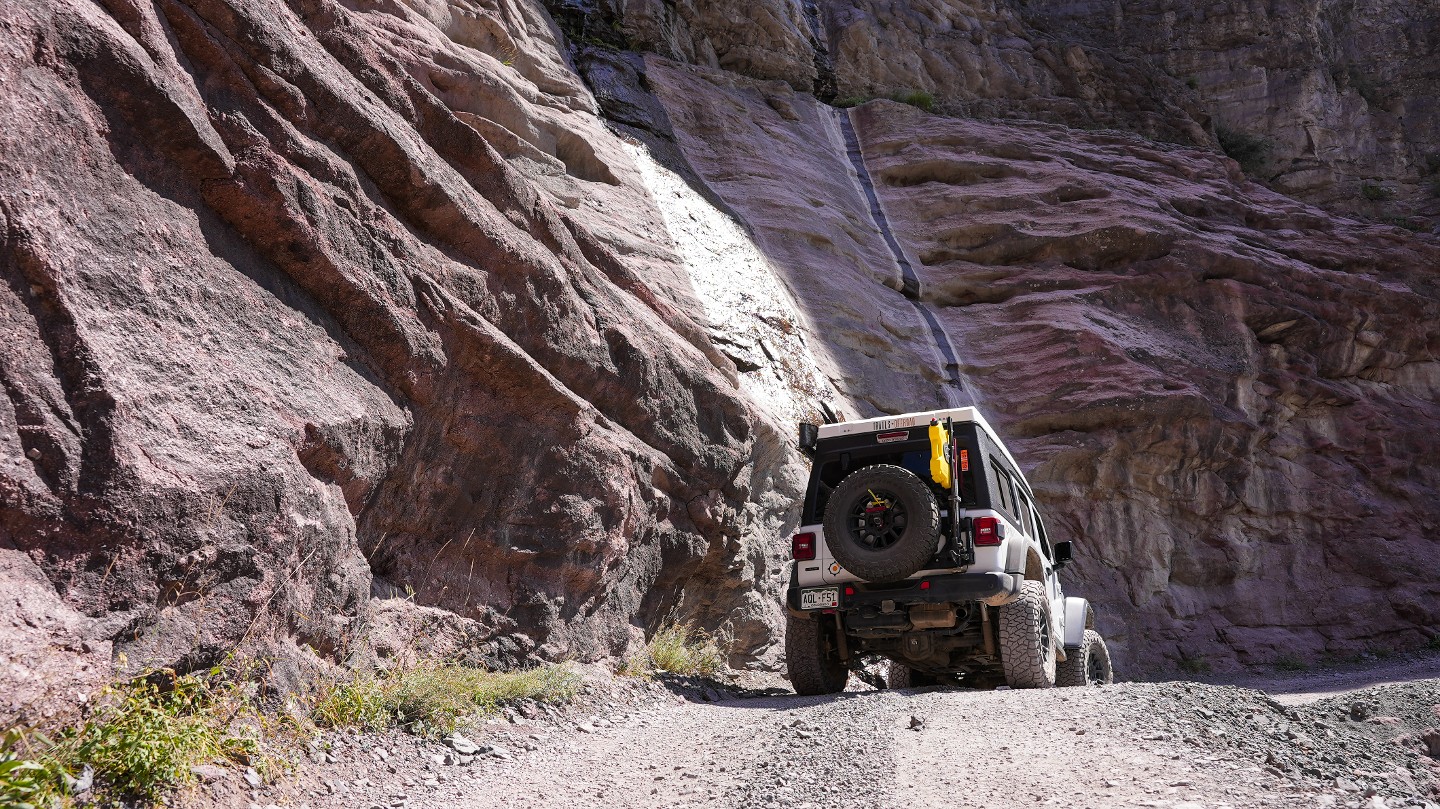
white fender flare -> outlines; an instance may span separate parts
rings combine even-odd
[[[1093,613],[1087,600],[1083,598],[1073,597],[1067,597],[1065,601],[1064,614],[1065,619],[1064,630],[1064,646],[1068,649],[1078,649],[1083,645],[1085,629],[1093,627],[1094,620]]]

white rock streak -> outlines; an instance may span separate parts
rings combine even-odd
[[[804,338],[804,322],[793,300],[745,229],[691,187],[682,177],[658,163],[642,145],[626,145],[662,217],[666,228],[708,319],[707,330],[719,349],[737,363],[743,391],[783,427],[820,418],[819,402],[839,399]]]

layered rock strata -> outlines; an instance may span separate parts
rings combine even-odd
[[[735,664],[775,663],[781,556],[806,471],[788,438],[795,422],[979,402],[1037,482],[1057,535],[1083,548],[1074,586],[1095,598],[1121,661],[1139,672],[1202,656],[1217,665],[1416,643],[1435,628],[1437,370],[1435,240],[1339,218],[1256,186],[1216,152],[1061,125],[1120,127],[1203,147],[1208,123],[1171,81],[1129,57],[1041,38],[1010,7],[753,4],[743,10],[636,2],[580,15],[575,56],[549,13],[532,2],[262,0],[1,4],[0,94],[15,123],[0,130],[0,380],[0,580],[19,597],[0,610],[11,719],[73,709],[116,671],[208,665],[234,649],[264,658],[282,688],[329,661],[430,652],[499,664],[619,655],[665,621],[692,620],[729,638]],[[815,97],[933,89],[944,110],[1047,119],[1008,123],[936,116],[884,100],[842,112]]]
[[[1209,7],[1167,0],[1116,0],[1104,2],[1023,2],[1024,15],[1033,24],[1110,52],[1139,56],[1191,87],[1226,139],[1253,153],[1254,170],[1277,189],[1326,207],[1381,219],[1440,213],[1440,68],[1440,10],[1433,4],[1405,2],[1338,3],[1319,0],[1288,0],[1271,4]]]
[[[30,648],[47,647],[60,661],[111,650],[119,669],[208,665],[234,649],[271,658],[280,682],[415,624],[371,595],[442,609],[451,629],[411,638],[494,664],[615,655],[665,620],[694,620],[732,635],[738,665],[772,645],[779,607],[754,591],[775,574],[770,548],[796,493],[798,468],[774,421],[815,414],[816,379],[783,300],[712,324],[626,145],[604,129],[545,12],[530,4],[430,3],[353,7],[322,1],[112,3],[6,4],[0,87],[11,122],[0,135],[0,316],[4,322],[0,544],[29,561],[5,568],[33,589],[38,569],[61,603],[53,630],[17,619],[10,667],[31,667]],[[710,331],[751,338],[743,370],[717,348]],[[764,402],[746,392],[746,376],[774,377]],[[73,708],[76,695],[58,681],[52,691]]]
[[[652,59],[648,73],[691,162],[722,198],[756,228],[758,239],[811,312],[833,342],[861,340],[841,314],[857,299],[904,302],[893,280],[840,273],[840,253],[866,254],[869,266],[894,267],[879,227],[856,228],[862,181],[841,158],[834,130],[851,120],[891,233],[918,278],[916,297],[957,349],[964,385],[1014,446],[1051,516],[1052,531],[1081,549],[1071,588],[1095,598],[1118,656],[1144,670],[1201,658],[1214,667],[1424,643],[1440,622],[1433,567],[1440,510],[1425,493],[1435,487],[1440,346],[1427,324],[1440,315],[1439,245],[1399,229],[1344,221],[1245,181],[1234,163],[1206,150],[1159,146],[1134,136],[1092,134],[1053,125],[965,121],[881,100],[839,113],[785,87]],[[919,339],[853,363],[848,390],[910,383],[927,355]],[[946,403],[938,390],[907,392],[908,410]],[[891,330],[888,321],[870,318],[870,331]],[[817,189],[826,190],[826,205],[809,204]],[[921,336],[923,319],[912,315],[908,326]],[[713,100],[702,108],[684,103],[699,96]]]

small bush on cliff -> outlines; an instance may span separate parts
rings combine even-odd
[[[686,676],[713,676],[725,668],[725,658],[715,637],[686,623],[669,625],[656,632],[647,645],[642,655],[626,660],[620,670],[622,674],[643,676],[649,673],[651,669]]]
[[[435,736],[452,732],[467,715],[492,712],[505,703],[528,699],[555,703],[572,697],[580,684],[580,675],[570,666],[548,666],[517,672],[493,672],[469,666],[424,662],[383,672],[358,675],[353,680],[327,688],[321,693],[311,713],[314,721],[323,726],[382,730],[396,725],[420,735]]]
[[[935,100],[933,93],[917,90],[906,93],[898,93],[891,98],[895,101],[913,106],[927,112],[933,111]]]
[[[1382,221],[1387,224],[1413,232],[1423,232],[1426,228],[1421,223],[1404,216],[1396,216],[1392,215],[1383,217]]]
[[[855,107],[872,100],[872,97],[860,96],[848,96],[850,97],[839,98],[832,102],[832,106],[837,108],[844,109]]]
[[[1276,669],[1282,671],[1293,672],[1306,670],[1309,668],[1309,664],[1299,657],[1292,654],[1283,654],[1274,659],[1273,664]]]
[[[1216,126],[1217,139],[1224,153],[1236,161],[1247,175],[1259,174],[1269,156],[1271,144],[1268,139],[1220,126]]]
[[[1395,193],[1393,190],[1377,183],[1367,181],[1361,184],[1361,195],[1368,201],[1376,202],[1388,200],[1394,197]]]
[[[1178,665],[1183,672],[1193,675],[1208,674],[1211,670],[1211,664],[1202,656],[1183,656],[1179,658]]]

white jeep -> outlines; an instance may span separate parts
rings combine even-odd
[[[953,681],[976,687],[1042,688],[1114,681],[1108,649],[1094,627],[1094,614],[1086,599],[1064,597],[1057,573],[1072,559],[1069,541],[1051,545],[1030,488],[1015,461],[976,408],[960,408],[823,425],[801,424],[800,446],[814,461],[798,531],[793,538],[786,648],[789,678],[797,693],[807,695],[841,692],[863,656],[878,655],[891,660],[889,687],[899,688]]]

